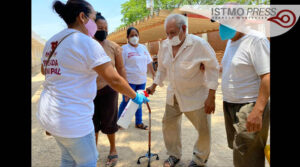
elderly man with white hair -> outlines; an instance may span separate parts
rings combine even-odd
[[[215,91],[218,86],[218,77],[219,67],[214,50],[211,47],[208,42],[197,36],[191,34],[187,34],[187,24],[185,16],[178,14],[170,14],[165,21],[165,30],[168,38],[162,42],[158,55],[158,68],[154,82],[147,90],[151,94],[153,94],[157,85],[162,86],[166,76],[169,81],[167,92],[166,106],[164,116],[162,121],[163,125],[162,129],[163,131],[164,141],[169,157],[164,163],[164,167],[173,167],[178,163],[182,155],[181,134],[181,119],[183,113],[191,122],[198,132],[198,137],[194,146],[192,160],[188,167],[197,167],[205,165],[209,157],[211,145],[210,120],[211,122],[210,114],[214,113],[215,109]],[[199,70],[202,63],[205,67],[205,71]]]

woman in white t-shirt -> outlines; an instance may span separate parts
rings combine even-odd
[[[147,70],[151,71],[152,76],[152,80],[153,78],[154,80],[155,72],[152,65],[152,59],[145,45],[139,44],[139,32],[136,28],[132,27],[131,27],[127,29],[127,34],[128,44],[122,46],[123,49],[122,54],[123,59],[125,68],[126,70],[127,78],[128,82],[132,88],[136,91],[141,89],[144,90],[145,88],[146,83],[147,79]],[[136,128],[145,129],[146,131],[148,126],[144,125],[142,121],[142,108],[140,108],[136,111],[135,116],[135,122]],[[120,117],[122,113],[128,102],[128,97],[124,96],[123,95],[123,100],[120,105],[118,114],[118,118]]]
[[[91,5],[87,2],[83,0],[70,0],[65,4],[59,1],[53,2],[53,8],[66,23],[69,27],[56,34],[47,41],[43,52],[41,70],[45,77],[44,88],[41,94],[38,106],[37,119],[44,129],[54,137],[62,152],[61,157],[61,167],[72,166],[84,167],[82,166],[96,167],[98,156],[98,152],[96,147],[94,127],[92,119],[94,111],[93,99],[95,98],[97,90],[96,79],[98,74],[115,90],[133,99],[134,103],[141,104],[149,100],[143,95],[136,93],[129,85],[114,69],[110,61],[111,60],[106,54],[100,44],[92,38],[97,30],[97,26],[95,22],[96,13]]]

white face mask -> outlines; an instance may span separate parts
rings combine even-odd
[[[137,45],[139,41],[139,38],[136,36],[129,38],[129,42],[134,45]]]
[[[169,43],[173,46],[176,46],[180,44],[181,42],[181,40],[179,38],[179,34],[176,36],[175,36],[171,39],[169,39]],[[181,29],[180,27],[180,32],[178,33],[182,32],[181,31]]]

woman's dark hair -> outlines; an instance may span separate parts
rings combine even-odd
[[[139,36],[139,31],[134,27],[129,27],[127,30],[127,38],[128,38],[130,33],[131,33],[132,30],[136,30]]]
[[[100,12],[97,12],[95,21],[96,21],[100,19],[107,21],[106,20],[103,16],[102,16]]]
[[[54,1],[53,6],[53,8],[66,23],[68,26],[76,21],[76,17],[81,13],[79,12],[84,12],[84,14],[88,17],[91,12],[91,8],[90,10],[91,5],[87,2],[84,0],[68,0],[66,4],[62,3],[63,2],[56,0],[58,1]]]

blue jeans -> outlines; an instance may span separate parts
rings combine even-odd
[[[141,124],[142,124],[142,108],[138,108],[135,114],[135,121],[136,125]],[[120,117],[126,106],[129,101],[126,102],[125,100],[125,96],[123,94],[123,99],[119,107],[118,115],[118,119]],[[129,86],[130,85],[132,89],[136,91],[142,89],[140,90],[144,90],[146,85],[146,83],[138,85],[134,84],[130,84],[129,82]]]
[[[62,153],[61,158],[61,167],[96,167],[99,153],[98,153],[95,141],[95,133],[94,131],[89,134],[85,136],[77,138],[66,138],[55,136],[54,137],[61,150]]]

